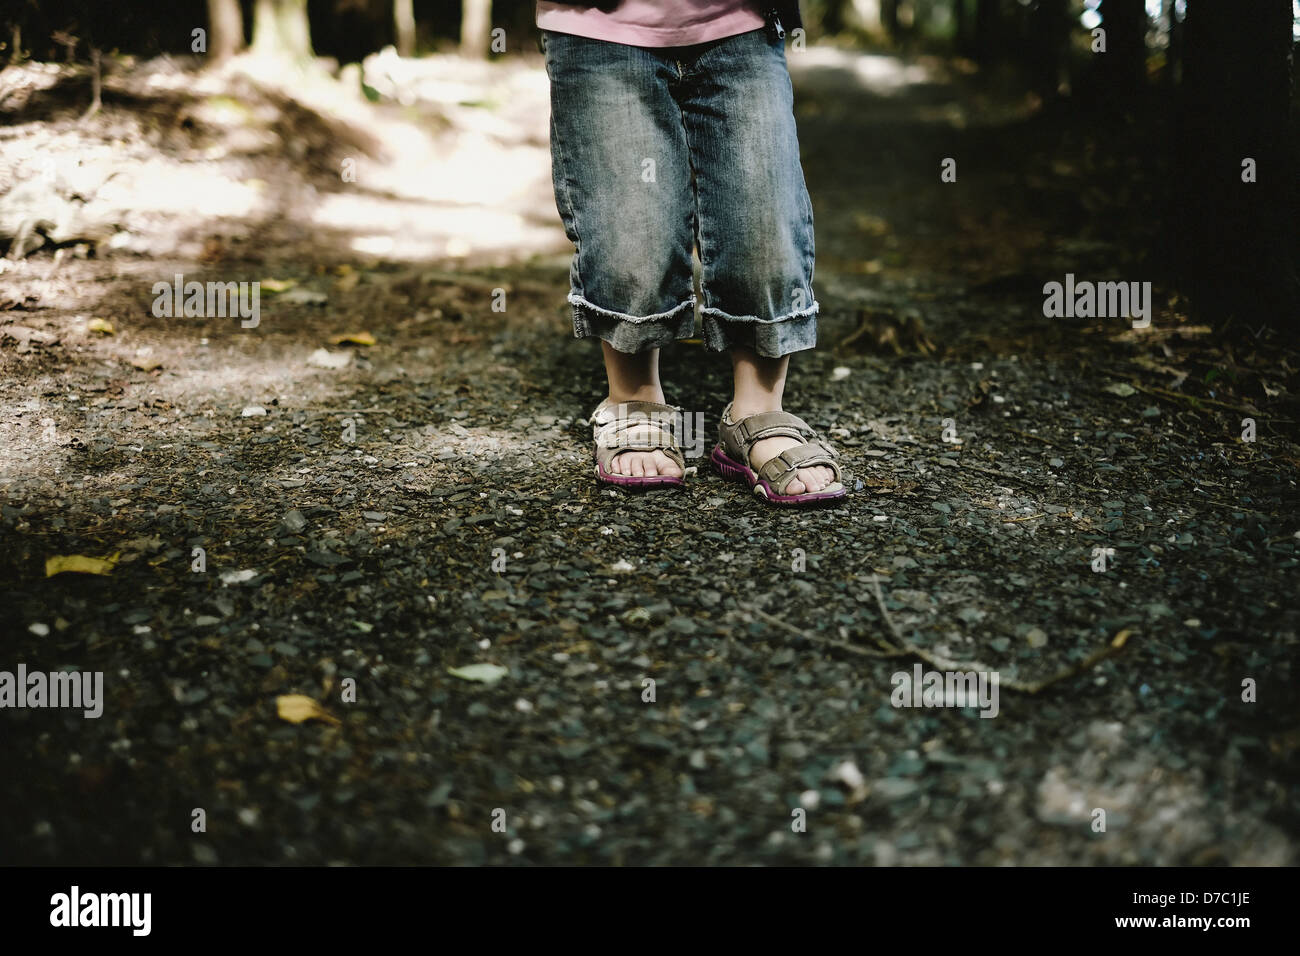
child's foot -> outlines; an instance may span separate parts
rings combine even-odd
[[[597,476],[601,481],[635,487],[668,484],[681,484],[684,473],[684,460],[673,431],[678,410],[664,403],[660,392],[655,398],[615,402],[611,397],[604,400],[592,414],[593,435],[596,445]]]
[[[606,467],[610,473],[630,477],[651,477],[656,476],[679,477],[683,476],[683,470],[661,450],[656,449],[652,451],[625,451],[615,456]],[[662,405],[666,404],[662,391],[640,399]],[[604,401],[615,408],[618,404],[611,397]]]
[[[724,477],[743,481],[758,494],[775,504],[793,506],[827,503],[844,498],[847,493],[842,483],[837,453],[802,419],[779,410],[735,411],[732,403],[725,409],[719,427],[719,443],[712,453],[712,460]]]
[[[835,471],[828,466],[819,465],[797,470],[786,486],[785,493],[791,495],[822,492],[836,480]],[[752,445],[749,454],[749,466],[756,472],[761,472],[764,465],[783,452],[803,444],[802,440],[789,437],[772,437],[759,440]],[[733,406],[730,410],[729,419],[733,423],[747,417],[765,412],[781,412],[780,408],[737,409]]]

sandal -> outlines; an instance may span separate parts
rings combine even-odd
[[[837,460],[839,455],[831,446],[820,439],[814,429],[795,415],[781,411],[760,413],[735,422],[730,421],[731,404],[728,404],[718,425],[719,441],[710,458],[725,478],[743,480],[760,496],[775,504],[793,506],[824,503],[844,498],[848,492],[841,482],[842,472]],[[785,492],[799,468],[828,465],[834,472],[833,483],[818,492],[793,495]],[[804,442],[782,452],[764,464],[757,472],[749,466],[751,449],[756,442],[773,437],[790,437]]]
[[[611,404],[607,398],[591,414],[595,447],[595,471],[599,482],[627,488],[648,488],[684,485],[687,471],[683,455],[672,426],[682,411],[678,407],[651,402],[634,401]],[[682,470],[682,476],[631,476],[612,473],[608,468],[614,457],[626,451],[649,451],[660,450]]]

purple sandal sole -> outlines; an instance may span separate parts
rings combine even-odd
[[[641,477],[616,475],[606,472],[598,461],[595,468],[598,482],[634,490],[645,490],[656,488],[675,486],[681,487],[685,485],[684,477],[662,476]]]
[[[778,495],[766,479],[761,478],[750,468],[734,461],[725,453],[720,444],[713,449],[710,458],[724,478],[744,481],[755,493],[775,504],[789,507],[812,506],[841,500],[847,496],[847,489],[842,487],[839,491],[797,495]]]

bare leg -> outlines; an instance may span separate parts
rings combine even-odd
[[[614,349],[608,342],[602,342],[609,389],[608,396],[611,404],[632,401],[647,401],[665,404],[665,399],[659,377],[659,349],[654,349],[639,353],[625,353]],[[661,476],[682,477],[682,469],[661,451],[647,452],[623,452],[612,459],[609,469],[618,475],[641,477]]]
[[[782,400],[789,360],[788,356],[777,359],[763,357],[747,348],[733,348],[731,352],[733,366],[734,390],[731,415],[733,421],[759,413],[782,410]],[[816,466],[798,470],[788,485],[787,493],[796,495],[821,491],[834,481],[834,471],[827,466]],[[750,467],[756,470],[784,450],[802,444],[797,439],[776,437],[762,440],[754,444],[750,456]]]

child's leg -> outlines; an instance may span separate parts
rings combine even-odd
[[[644,49],[566,34],[543,32],[543,42],[551,85],[551,136],[553,181],[558,209],[575,252],[570,271],[574,336],[602,339],[611,400],[665,402],[658,376],[658,351],[664,344],[693,335],[695,297],[692,288],[693,203],[689,157],[680,113],[668,85],[677,77],[667,62]],[[608,470],[625,476],[681,475],[681,469],[660,452],[625,452],[613,458]]]
[[[730,351],[733,367],[734,389],[729,418],[734,421],[765,412],[782,410],[782,400],[789,360],[787,356],[778,359],[766,358],[743,346],[735,346]],[[800,469],[787,487],[787,493],[794,495],[818,492],[830,485],[834,479],[834,472],[829,467],[815,466]],[[784,451],[799,444],[799,440],[783,437],[774,437],[755,442],[750,455],[751,466],[756,470],[769,460]]]
[[[665,400],[659,377],[659,348],[631,354],[618,351],[607,342],[602,342],[608,383],[608,397],[611,404],[633,401],[648,401],[664,404]],[[631,451],[621,453],[612,459],[609,469],[612,473],[637,477],[650,477],[658,475],[682,476],[682,469],[664,453],[656,450],[651,452]]]
[[[735,374],[731,420],[781,409],[789,353],[815,347],[817,306],[811,286],[814,261],[812,208],[801,169],[791,87],[783,43],[758,30],[711,44],[686,67],[681,103],[691,156],[695,166],[702,277],[704,335],[709,348],[730,350]],[[821,466],[801,469],[788,489],[792,495],[823,490],[834,478],[833,470]],[[779,436],[761,441],[750,450],[753,469],[800,441]]]

